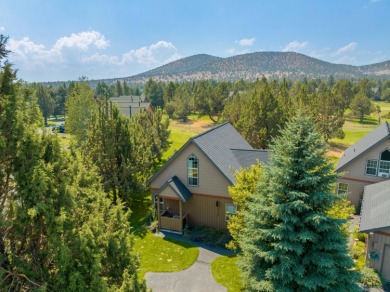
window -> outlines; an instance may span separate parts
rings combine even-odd
[[[346,183],[338,183],[337,194],[340,195],[346,195],[348,191],[348,184]]]
[[[163,198],[159,198],[156,196],[154,196],[154,206],[156,213],[157,211],[158,205],[156,204],[159,204],[160,212],[163,212],[164,210],[164,200]]]
[[[187,163],[187,168],[188,182],[188,186],[198,186],[199,181],[199,165],[198,158],[193,154],[188,158]]]
[[[381,153],[380,158],[379,165],[378,176],[388,175],[390,172],[390,151],[386,149]]]
[[[385,161],[381,160],[379,164],[379,169],[378,173],[381,174],[381,173],[385,173],[389,174],[390,172],[390,161]]]
[[[376,176],[377,174],[378,160],[374,159],[368,159],[366,163],[366,175],[371,175]]]
[[[160,207],[159,205],[160,211],[160,213],[164,211],[164,199],[163,198],[159,198],[159,203]]]
[[[386,150],[382,152],[381,155],[381,160],[390,161],[390,151],[388,150]]]
[[[226,215],[225,217],[226,221],[229,221],[230,217],[237,214],[237,206],[233,204],[226,203],[225,207],[226,211]]]

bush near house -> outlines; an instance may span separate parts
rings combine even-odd
[[[382,286],[382,282],[380,277],[378,273],[373,269],[368,267],[364,267],[361,271],[361,276],[360,281],[364,286],[366,288],[381,288]]]

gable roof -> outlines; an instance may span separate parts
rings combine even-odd
[[[360,232],[369,232],[378,230],[384,228],[390,227],[390,179],[382,182],[366,186],[364,190],[364,194],[362,204],[360,224],[359,228]]]
[[[337,166],[335,170],[338,171],[342,168],[373,147],[385,139],[390,137],[390,133],[389,124],[385,122],[369,133],[353,145],[346,149]]]
[[[198,147],[203,153],[216,167],[224,176],[229,181],[234,185],[235,181],[232,170],[237,171],[242,167],[246,167],[251,164],[255,164],[257,158],[263,163],[268,163],[268,155],[266,150],[255,150],[237,131],[229,122],[226,122],[209,130],[189,139],[163,166],[148,182],[149,183],[171,163],[179,153],[191,143]],[[249,164],[250,160],[253,162]]]
[[[185,185],[181,182],[179,178],[176,175],[173,177],[164,184],[155,195],[156,196],[160,193],[168,186],[174,191],[181,200],[183,202],[187,202],[192,196],[192,194]]]
[[[245,168],[255,164],[259,161],[263,164],[268,164],[269,160],[269,151],[267,150],[261,150],[255,149],[251,150],[237,149],[231,149],[231,150],[241,167]]]

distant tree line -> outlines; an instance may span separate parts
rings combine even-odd
[[[373,100],[390,100],[387,94],[390,90],[390,80],[380,81],[375,81],[365,78],[355,82],[344,79],[335,80],[331,75],[327,80],[315,79],[309,81],[305,79],[299,81],[283,80],[279,81],[275,80],[269,81],[263,78],[254,82],[246,82],[242,80],[231,82],[200,81],[180,83],[171,82],[167,84],[150,79],[145,85],[143,93],[153,106],[164,108],[169,117],[186,121],[190,114],[207,115],[216,123],[227,121],[231,122],[239,131],[255,148],[267,148],[271,138],[275,136],[288,118],[292,116],[299,110],[306,112],[314,120],[318,130],[324,137],[326,141],[334,137],[343,138],[344,134],[342,130],[346,113],[357,117],[361,123],[365,116],[376,110],[372,105]]]

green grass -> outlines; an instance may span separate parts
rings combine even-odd
[[[187,130],[172,126],[170,126],[171,135],[169,141],[170,139],[171,144],[169,148],[163,155],[163,160],[166,161],[178,150],[188,141],[188,139],[198,134],[199,132],[192,130]]]
[[[136,237],[134,248],[136,253],[139,253],[140,257],[140,264],[139,275],[142,279],[146,272],[174,272],[183,270],[190,267],[196,260],[199,254],[199,249],[195,246],[189,243],[171,239],[165,239],[155,236],[149,232],[143,237]]]
[[[231,292],[242,291],[243,287],[243,283],[240,272],[237,266],[238,257],[235,255],[233,256],[221,256],[216,258],[211,264],[211,271],[214,278],[216,282],[226,287],[227,287],[228,291]]]
[[[173,124],[171,120],[171,123],[169,129],[171,132],[170,140],[171,144],[169,148],[163,155],[163,164],[178,150],[192,137],[197,135],[206,130],[207,129],[191,129],[191,127],[184,128],[177,124]],[[202,121],[207,121],[211,123],[210,117],[206,116],[190,115],[189,118],[189,122]]]
[[[388,102],[382,101],[378,101],[373,103],[376,105],[379,105],[383,114],[384,111],[385,113],[389,111],[390,111],[390,103]]]
[[[337,138],[331,139],[330,144],[333,146],[341,147],[345,148],[350,146],[357,142],[359,140],[366,135],[372,130],[370,129],[368,130],[344,130],[345,134],[345,135],[344,139],[335,139]]]
[[[151,200],[151,196],[149,192],[145,191],[134,196],[131,207],[132,213],[130,218],[131,224],[135,238],[134,249],[135,253],[139,254],[140,258],[139,277],[143,278],[146,272],[174,272],[183,270],[191,266],[196,260],[199,254],[198,248],[192,244],[176,240],[166,239],[161,237],[157,237],[147,230],[147,227],[150,223]]]

